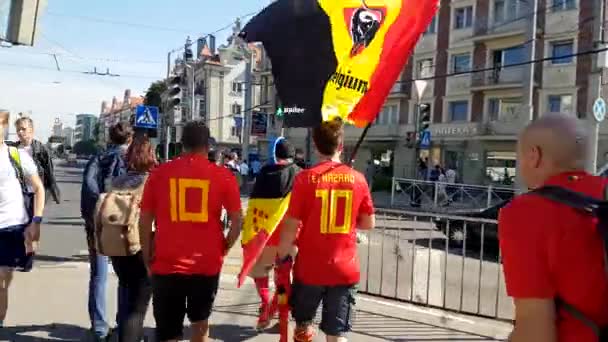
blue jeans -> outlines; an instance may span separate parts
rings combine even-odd
[[[104,337],[108,335],[110,329],[106,314],[106,291],[109,262],[109,258],[105,256],[97,254],[95,246],[93,225],[86,224],[87,239],[89,250],[90,274],[89,287],[88,310],[92,332],[99,337]],[[116,320],[117,323],[123,321],[123,317],[127,303],[127,289],[119,285],[118,290],[118,302]]]

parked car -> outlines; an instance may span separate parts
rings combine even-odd
[[[466,231],[466,237],[464,229],[465,220],[449,219],[449,233],[448,230],[448,219],[438,217],[434,221],[436,228],[445,234],[450,244],[454,243],[460,245],[466,240],[466,250],[478,250],[481,246],[482,237],[484,245],[484,251],[498,251],[498,232],[496,224],[485,224],[485,226],[480,222],[467,222]],[[479,209],[456,210],[450,211],[449,215],[466,218],[497,220],[500,209],[506,206],[512,199],[508,199],[498,203],[490,207]],[[482,236],[482,225],[483,226],[483,238]]]

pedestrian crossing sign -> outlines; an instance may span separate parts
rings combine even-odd
[[[424,130],[421,135],[420,143],[419,147],[422,149],[426,149],[430,148],[431,144],[431,132],[428,130]]]
[[[136,109],[135,122],[135,127],[139,128],[154,129],[158,129],[158,114],[159,112],[158,107],[152,106],[139,105]]]

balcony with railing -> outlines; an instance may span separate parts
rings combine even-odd
[[[493,69],[472,74],[472,90],[499,89],[519,87],[523,86],[524,80],[524,76],[525,66],[507,67],[506,68],[497,66]]]

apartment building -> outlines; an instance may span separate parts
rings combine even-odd
[[[247,110],[245,102],[245,95],[247,87],[251,87],[252,95],[252,101],[251,105],[256,111],[261,110],[260,101],[261,87],[253,77],[249,85],[246,80],[247,59],[252,58],[252,70],[257,65],[261,51],[256,45],[249,45],[239,38],[238,34],[242,29],[238,20],[233,28],[233,34],[228,38],[227,42],[216,49],[214,35],[197,40],[196,54],[187,55],[175,61],[175,66],[172,71],[172,75],[184,75],[180,88],[182,89],[181,96],[182,103],[179,116],[175,116],[174,110],[169,110],[166,116],[166,124],[170,124],[171,136],[171,142],[179,142],[181,138],[181,131],[184,123],[193,120],[204,120],[209,126],[211,135],[215,140],[219,149],[227,149],[240,150],[244,140],[244,121]],[[253,134],[249,139],[250,153],[258,154],[258,140],[264,140],[266,135],[261,136]],[[161,134],[164,142],[166,127]],[[167,92],[162,100],[168,100]],[[194,97],[194,107],[190,102]]]
[[[143,97],[139,96],[132,96],[131,89],[126,89],[121,100],[113,96],[111,103],[102,100],[99,118],[99,128],[97,131],[97,135],[95,138],[100,145],[105,145],[109,139],[109,130],[111,126],[120,122],[130,122],[130,119],[135,115],[136,107],[139,105],[143,104]]]
[[[417,157],[428,158],[430,163],[458,169],[459,181],[478,184],[506,184],[515,174],[516,140],[519,132],[529,120],[549,112],[566,112],[583,119],[590,117],[592,103],[598,97],[593,92],[591,75],[596,71],[592,55],[570,56],[576,53],[594,49],[593,30],[600,19],[594,16],[594,0],[539,0],[537,9],[531,8],[533,1],[525,0],[441,0],[441,6],[436,16],[417,45],[414,53],[392,90],[361,148],[354,166],[363,170],[368,160],[392,155],[394,175],[398,177],[414,177]],[[417,155],[408,139],[414,131],[417,104],[425,104],[431,107],[431,147]],[[528,62],[532,13],[537,15],[537,31],[534,55],[536,59],[548,58],[543,63],[536,63],[532,78],[528,65],[509,67],[503,66]],[[603,165],[608,151],[608,128],[601,124],[598,164]],[[305,146],[306,129],[287,129],[286,136],[300,146]],[[353,147],[362,130],[352,127],[346,127],[346,153]],[[427,79],[427,89],[419,100],[412,80]],[[529,85],[533,87],[533,109],[527,105]],[[273,84],[267,71],[258,74],[267,84]],[[271,95],[274,90],[269,88],[266,92]]]
[[[95,140],[95,135],[96,127],[98,119],[96,115],[90,114],[78,114],[76,117],[76,125],[74,131],[74,143],[82,141]]]

